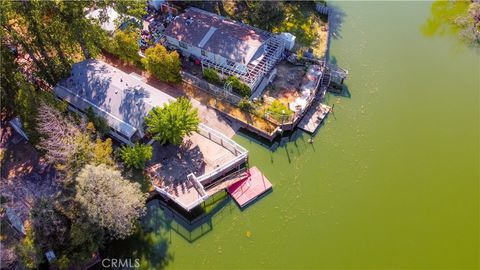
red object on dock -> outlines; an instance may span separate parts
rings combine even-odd
[[[227,189],[230,194],[237,203],[242,208],[251,202],[264,193],[272,188],[272,185],[266,177],[259,171],[257,167],[251,167],[248,172],[250,176],[246,179],[237,182],[228,187]]]

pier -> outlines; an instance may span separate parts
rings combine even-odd
[[[320,102],[320,99],[317,99],[312,106],[307,112],[297,127],[311,134],[315,133],[315,132],[327,116],[331,110],[331,107],[328,106]]]
[[[227,188],[228,192],[241,208],[243,208],[252,202],[263,194],[271,189],[272,185],[268,179],[259,171],[257,167],[253,167],[248,170],[248,177],[244,179],[233,184]]]

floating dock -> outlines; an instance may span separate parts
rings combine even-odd
[[[228,192],[241,208],[245,207],[247,205],[266,192],[272,188],[272,185],[269,181],[256,167],[253,167],[248,170],[249,177],[243,180],[237,182],[231,185],[227,188]]]
[[[299,128],[309,133],[313,134],[318,128],[323,121],[331,110],[331,107],[328,106],[324,104],[319,101],[315,101],[315,102],[304,116],[303,118],[298,125],[298,129]]]

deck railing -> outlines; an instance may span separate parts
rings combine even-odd
[[[198,128],[197,133],[222,146],[234,154],[235,158],[213,170],[197,177],[192,173],[187,176],[187,181],[190,181],[198,193],[199,197],[187,205],[181,201],[175,196],[168,192],[167,188],[163,187],[154,186],[156,191],[173,201],[186,210],[189,211],[209,198],[205,190],[204,183],[208,183],[213,180],[229,172],[233,169],[243,164],[248,159],[248,151],[234,141],[223,134],[201,123]]]
[[[208,173],[207,173],[195,178],[202,184],[222,175],[226,173],[236,167],[246,162],[248,155],[248,151],[244,148],[231,139],[227,137],[221,133],[205,125],[201,124],[200,123],[198,133],[207,138],[224,147],[235,155],[235,158],[228,162],[222,165]]]

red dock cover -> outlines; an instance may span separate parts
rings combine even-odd
[[[272,184],[269,181],[256,167],[251,167],[248,172],[250,176],[247,179],[239,181],[233,184],[227,188],[228,191],[233,198],[238,204],[242,208],[267,191],[272,188]]]

